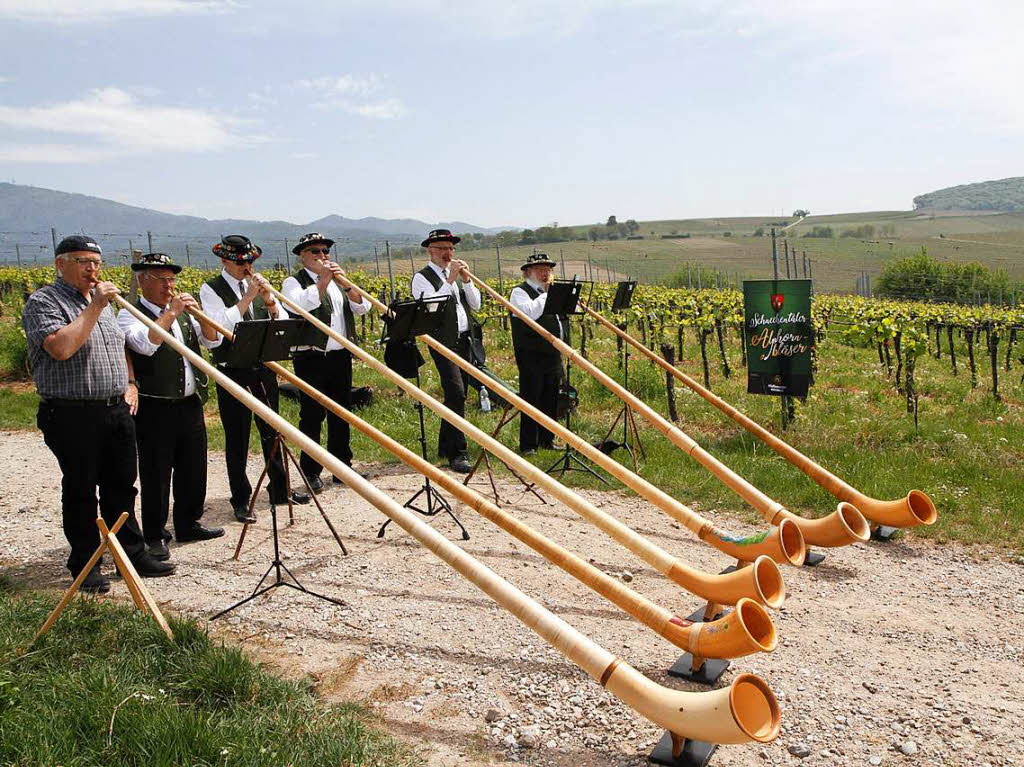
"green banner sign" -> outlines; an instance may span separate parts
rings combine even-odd
[[[811,351],[814,341],[811,320],[811,280],[750,280],[743,283],[745,320],[744,331],[747,354],[748,380],[748,393],[756,394],[806,396],[811,380]]]

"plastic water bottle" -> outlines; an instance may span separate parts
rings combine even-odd
[[[486,412],[491,412],[491,404],[488,392],[485,387],[481,387],[479,391],[479,403],[481,411]]]

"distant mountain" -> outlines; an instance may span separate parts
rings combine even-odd
[[[55,228],[59,236],[80,231],[93,235],[105,249],[127,251],[128,240],[137,248],[148,249],[147,233],[153,233],[154,249],[166,252],[177,258],[188,256],[194,260],[212,262],[211,246],[222,234],[245,233],[271,254],[283,254],[303,233],[321,231],[338,241],[336,249],[343,256],[351,258],[372,258],[374,246],[385,236],[397,247],[418,243],[429,230],[442,227],[461,233],[493,233],[518,227],[485,228],[462,222],[429,223],[413,219],[384,219],[373,217],[351,219],[338,215],[330,215],[308,223],[297,224],[281,220],[261,221],[238,219],[214,220],[193,216],[171,214],[86,195],[0,182],[0,261],[15,261],[15,242],[29,258],[38,257],[43,248],[51,245],[50,228]]]
[[[1024,211],[1024,177],[1011,177],[1003,179],[955,186],[916,196],[913,200],[915,209],[939,210],[1013,212]]]

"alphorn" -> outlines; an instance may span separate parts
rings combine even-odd
[[[744,538],[732,536],[715,526],[709,521],[626,468],[526,402],[495,380],[486,376],[431,336],[425,334],[418,337],[432,348],[509,401],[525,414],[528,414],[643,497],[685,526],[699,538],[726,554],[746,563],[764,554],[779,562],[802,566],[806,553],[803,536],[796,524],[784,519],[766,534],[759,534]],[[344,279],[344,286],[354,288],[385,315],[390,311],[384,304],[358,286]]]
[[[167,344],[300,449],[304,451],[456,571],[638,713],[673,734],[673,742],[678,754],[683,738],[723,744],[772,741],[779,734],[781,715],[777,700],[764,680],[753,674],[740,674],[728,688],[702,693],[679,692],[657,684],[558,617],[430,527],[339,460],[258,399],[153,322],[119,295],[112,299],[155,332]]]
[[[753,560],[752,567],[744,567],[730,573],[712,574],[688,566],[614,517],[601,510],[533,465],[405,379],[357,345],[338,333],[277,290],[270,289],[287,306],[337,342],[365,364],[394,383],[411,397],[422,403],[519,473],[547,491],[565,505],[681,587],[703,598],[716,603],[734,605],[744,596],[771,607],[779,607],[784,600],[785,590],[779,566],[770,557],[762,555]]]
[[[853,504],[870,522],[895,527],[908,527],[934,524],[937,519],[937,509],[928,495],[920,490],[911,490],[905,498],[887,501],[872,498],[857,490],[797,450],[703,386],[588,306],[584,306],[586,313],[639,351],[686,386],[762,441],[841,502]]]
[[[806,541],[814,545],[836,547],[870,539],[870,529],[862,514],[851,503],[840,503],[835,511],[823,518],[812,520],[797,516],[769,497],[702,448],[691,438],[577,352],[574,348],[552,334],[522,312],[475,275],[470,274],[470,278],[496,300],[550,343],[622,400],[625,404],[641,414],[651,425],[699,463],[753,507],[772,525],[779,525],[783,519],[791,520],[799,527]]]
[[[715,658],[737,658],[757,652],[771,652],[777,645],[777,632],[769,614],[759,603],[744,597],[737,602],[735,610],[714,621],[696,622],[681,618],[649,600],[522,522],[500,509],[473,489],[467,487],[337,403],[291,371],[276,362],[263,362],[265,366],[382,446],[419,473],[429,477],[484,517],[522,542],[587,586],[678,647],[700,657]],[[232,332],[198,309],[189,309],[190,313],[230,341],[234,338]]]
[[[275,363],[264,364],[336,415],[389,451],[417,472],[428,477],[468,506],[649,628],[678,647],[699,657],[720,658],[735,658],[758,652],[771,652],[777,645],[777,632],[769,614],[758,602],[744,597],[738,601],[734,610],[715,621],[695,622],[681,618],[649,600],[501,509],[474,490],[380,431],[285,368]]]

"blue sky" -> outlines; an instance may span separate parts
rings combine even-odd
[[[615,213],[620,220],[778,214],[803,206],[817,213],[910,208],[913,195],[953,184],[1024,174],[1024,101],[1017,97],[1024,53],[1016,38],[1024,25],[1024,6],[1015,2],[810,2],[638,0],[359,0],[264,2],[257,0],[0,0],[0,178],[204,217],[283,218],[300,224],[328,214],[458,220],[486,226],[590,223]]]

